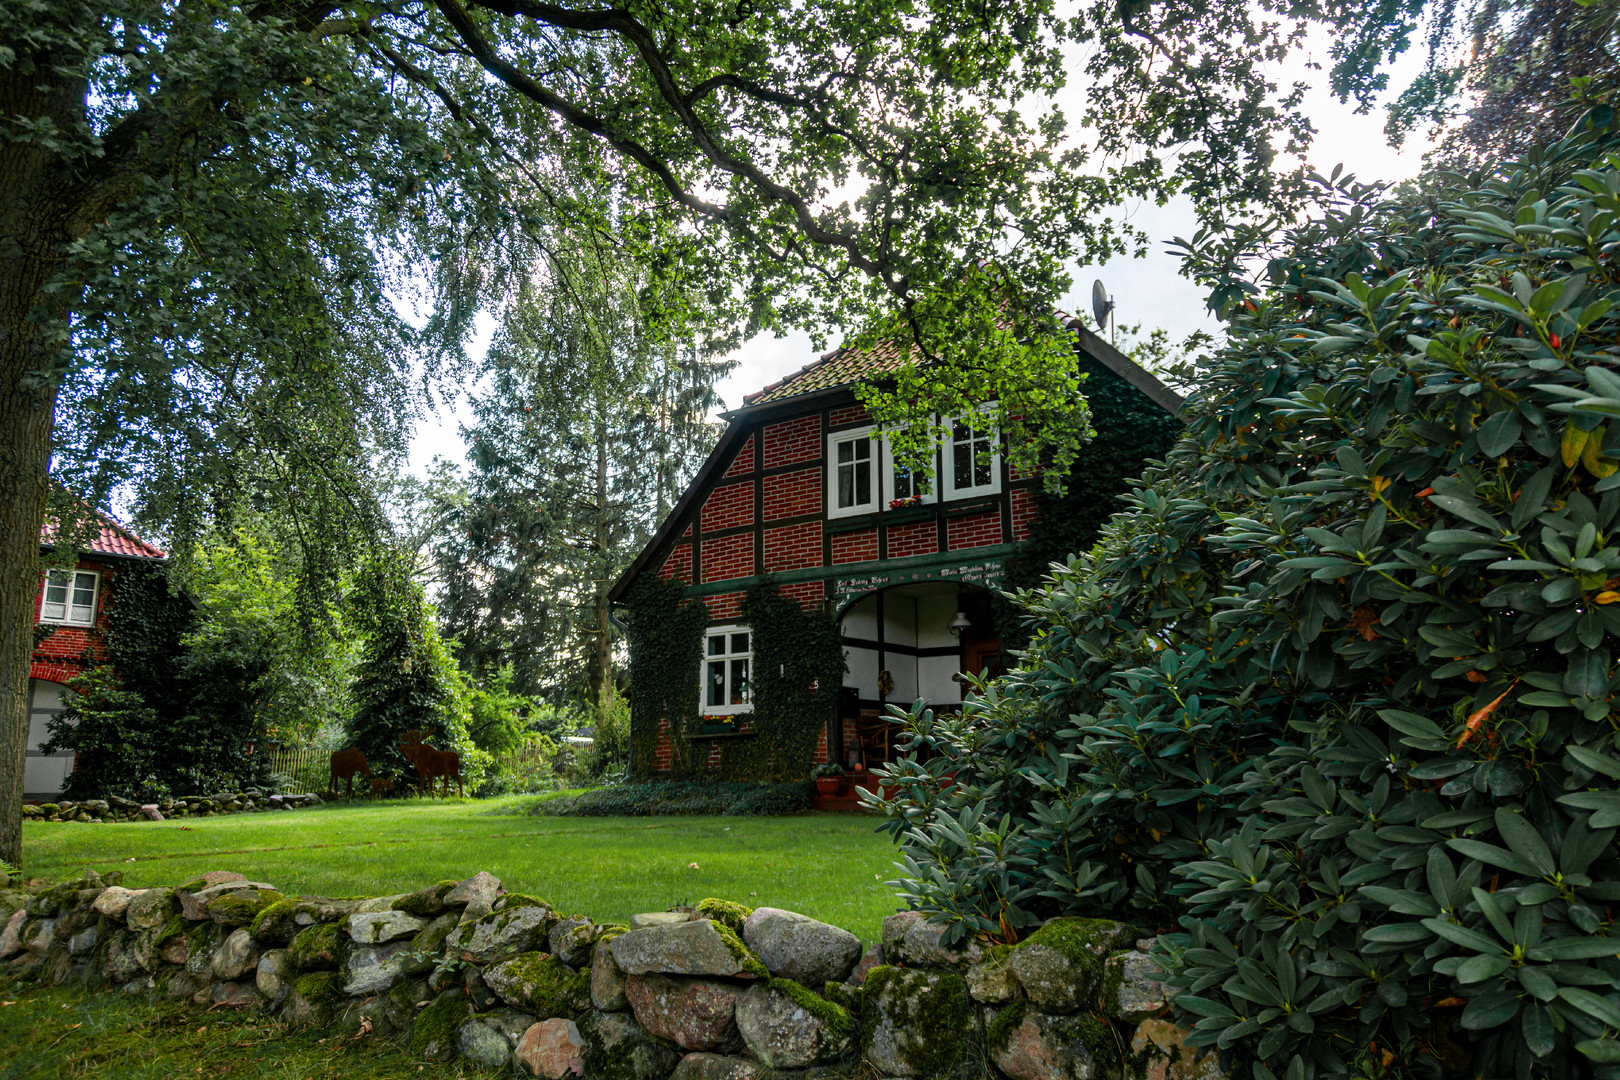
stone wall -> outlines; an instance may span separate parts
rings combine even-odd
[[[162,821],[171,817],[204,817],[235,813],[253,813],[292,810],[321,804],[322,799],[314,793],[271,795],[257,789],[245,791],[162,799],[156,802],[144,804],[118,796],[80,801],[66,800],[23,805],[23,817],[30,821],[97,823],[101,822]]]
[[[937,928],[913,911],[885,919],[882,941],[868,948],[849,932],[792,912],[706,899],[693,910],[636,915],[628,928],[561,914],[539,898],[508,892],[488,873],[399,895],[366,899],[292,897],[235,873],[213,872],[174,888],[125,889],[118,874],[85,878],[29,893],[0,891],[0,971],[56,984],[76,982],[218,1007],[266,1009],[296,1027],[398,1036],[425,1062],[452,1061],[519,1076],[583,1076],[615,1080],[762,1080],[766,1077],[1005,1077],[1014,1080],[1221,1080],[1214,1057],[1195,1058],[1183,1046],[1145,941],[1124,923],[1054,919],[1017,946],[944,948]]]

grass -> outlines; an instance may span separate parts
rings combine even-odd
[[[900,906],[884,882],[894,877],[895,850],[867,816],[826,814],[777,817],[562,818],[527,816],[533,798],[477,801],[406,800],[367,805],[330,805],[289,813],[248,814],[124,824],[24,823],[24,870],[29,876],[60,880],[84,871],[122,870],[128,888],[175,885],[209,870],[234,870],[290,893],[336,896],[388,895],[487,870],[512,890],[547,898],[559,911],[611,922],[712,896],[757,906],[783,907],[846,928],[870,944],[879,939],[882,919]]]
[[[0,981],[0,1080],[53,1080],[70,1077],[91,1080],[176,1080],[188,1077],[239,1080],[387,1080],[432,1075],[435,1080],[489,1075],[454,1064],[424,1065],[412,1059],[400,1040],[371,1037],[347,1038],[289,1031],[272,1019],[249,1012],[200,1012],[196,1006],[154,1002],[140,997],[92,992],[76,987],[17,986]]]

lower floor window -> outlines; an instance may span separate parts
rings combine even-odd
[[[750,665],[751,659],[751,636],[747,627],[723,627],[710,630],[706,636],[703,695],[705,712],[746,711],[751,705]]]

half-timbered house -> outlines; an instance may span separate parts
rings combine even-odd
[[[995,431],[971,416],[948,421],[932,486],[900,468],[855,395],[855,387],[899,366],[899,351],[840,349],[745,398],[743,407],[722,415],[728,425],[699,473],[649,543],[615,583],[610,596],[620,603],[644,574],[675,582],[708,607],[701,665],[690,677],[701,689],[697,716],[640,713],[632,716],[632,744],[654,749],[631,762],[632,775],[645,779],[669,774],[671,762],[691,751],[720,763],[719,740],[760,730],[772,718],[752,715],[752,629],[743,619],[743,596],[763,576],[805,608],[819,607],[838,619],[848,670],[812,759],[801,766],[829,760],[857,770],[891,759],[894,727],[883,719],[889,704],[925,699],[938,710],[961,705],[963,672],[999,671],[1006,663],[992,616],[991,593],[1000,586],[1004,561],[1031,535],[1040,478],[1010,468]],[[1117,380],[1122,391],[1173,415],[1181,398],[1075,320],[1069,319],[1081,365],[1092,379]],[[639,726],[657,724],[656,737],[636,739]],[[1093,425],[1104,430],[1110,417],[1097,414]]]
[[[73,677],[107,662],[107,619],[111,608],[109,584],[120,572],[133,566],[166,560],[165,552],[142,540],[109,516],[96,514],[96,535],[80,544],[73,567],[48,569],[42,576],[37,602],[35,644],[31,655],[28,688],[29,730],[25,753],[24,798],[28,801],[50,801],[58,796],[75,760],[72,751],[43,752],[49,719],[62,709],[74,691],[65,685]],[[49,526],[42,537],[42,550],[49,553],[54,547]]]

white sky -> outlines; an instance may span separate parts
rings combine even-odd
[[[1076,267],[1072,292],[1060,300],[1059,308],[1090,320],[1091,281],[1100,276],[1115,300],[1118,325],[1141,324],[1143,334],[1162,326],[1177,341],[1199,327],[1214,332],[1218,325],[1205,309],[1203,291],[1178,274],[1178,261],[1163,245],[1176,235],[1189,236],[1196,229],[1190,205],[1180,198],[1161,208],[1144,199],[1125,204],[1119,213],[1151,236],[1150,253],[1143,259],[1117,259],[1102,267]],[[1416,176],[1430,142],[1414,135],[1399,152],[1388,146],[1383,133],[1384,114],[1381,108],[1362,116],[1334,100],[1323,88],[1309,92],[1305,109],[1319,131],[1308,158],[1324,176],[1339,163],[1362,180],[1396,181]],[[717,387],[727,408],[740,406],[741,398],[817,358],[806,333],[797,330],[781,338],[754,337],[737,352],[738,367]],[[409,468],[420,476],[436,455],[462,463],[466,449],[457,429],[469,417],[464,396],[457,395],[446,407],[419,420],[410,450]],[[1422,69],[1422,50],[1414,50],[1389,70],[1391,88],[1382,100],[1387,101],[1402,91]],[[1326,73],[1305,68],[1308,53],[1289,65],[1278,82],[1299,79],[1320,88]],[[493,318],[483,315],[473,349],[476,356],[486,348],[494,328]],[[1315,36],[1318,59],[1326,62],[1323,34]],[[1079,108],[1068,108],[1065,113],[1078,116]]]

